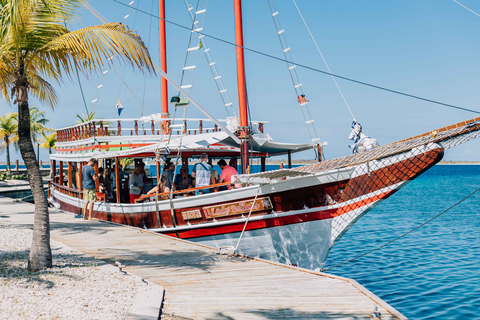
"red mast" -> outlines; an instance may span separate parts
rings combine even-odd
[[[166,46],[166,38],[165,15],[165,0],[159,0],[159,13],[160,19],[159,23],[160,33],[160,42],[161,64],[161,69],[167,74],[167,69]],[[161,78],[162,96],[162,110],[163,118],[167,118],[169,113],[168,108],[168,81],[163,77]],[[163,122],[165,127],[166,121]]]
[[[241,158],[242,174],[247,173],[247,169],[249,165],[248,121],[247,114],[247,102],[246,89],[245,72],[244,61],[243,38],[242,13],[241,4],[241,0],[234,0],[235,18],[236,49],[237,65],[237,72],[238,94],[240,122],[241,131],[240,138],[242,140],[241,151]]]

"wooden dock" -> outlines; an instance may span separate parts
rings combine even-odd
[[[110,263],[121,261],[129,272],[140,275],[165,288],[165,298],[163,304],[162,319],[407,319],[402,314],[353,280],[261,260],[238,256],[231,257],[217,254],[215,249],[203,246],[186,241],[133,228],[100,221],[85,221],[73,218],[73,214],[51,209],[50,214],[51,232],[52,238],[87,254]],[[12,199],[0,197],[0,221],[22,227],[32,228],[34,206],[28,203],[14,203]]]

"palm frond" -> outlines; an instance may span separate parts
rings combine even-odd
[[[77,114],[76,117],[77,118],[80,120],[75,122],[78,124],[79,124],[87,122],[94,119],[95,117],[96,112],[94,111],[92,112],[90,112],[85,115],[82,113],[81,115]]]
[[[53,107],[57,106],[58,101],[56,92],[52,85],[45,80],[43,78],[36,74],[29,73],[30,82],[31,84],[30,93],[42,102],[43,102],[49,105],[53,108]]]
[[[75,64],[79,70],[87,76],[87,73],[94,71],[99,71],[104,64],[104,60],[112,57],[118,57],[123,61],[137,67],[142,70],[154,73],[153,66],[149,53],[142,40],[136,33],[120,23],[111,23],[102,25],[87,27],[79,30],[73,31],[55,38],[42,48],[35,53],[39,57],[44,57],[47,62],[52,64],[57,63],[65,72],[70,77],[73,75]]]
[[[16,115],[16,113],[10,113],[0,117],[0,141],[3,141],[1,147],[0,145],[0,149],[2,149],[7,146],[6,140],[8,139],[9,141],[9,145],[10,143],[14,143],[17,141],[18,135],[17,136],[18,125]]]
[[[44,132],[43,134],[42,132],[42,138],[40,146],[41,148],[50,149],[55,148],[56,138],[56,133],[54,132],[50,134],[48,134]]]

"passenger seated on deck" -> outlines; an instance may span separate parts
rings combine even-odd
[[[160,185],[153,188],[146,194],[150,196],[155,196],[157,192],[157,188],[159,196],[160,194],[170,192],[170,189],[166,186],[166,182],[167,180],[165,176],[162,176],[160,180]],[[169,194],[164,194],[166,195],[161,195],[159,200],[165,200],[169,199]]]
[[[135,203],[135,200],[140,197],[140,195],[144,189],[144,184],[143,180],[142,167],[140,166],[136,166],[134,171],[135,172],[130,175],[129,180],[130,203]]]
[[[191,175],[189,175],[187,176],[187,180],[184,182],[182,178],[182,174],[180,173],[178,173],[175,177],[174,182],[177,188],[177,190],[182,190],[190,188],[193,188],[192,183],[192,179]]]
[[[187,179],[183,179],[182,174],[181,175],[180,173],[176,175],[174,183],[177,188],[177,190],[182,190],[195,188],[194,187],[192,183],[193,178],[192,177],[189,173],[186,178]]]
[[[110,168],[106,168],[104,172],[104,177],[103,181],[104,181],[105,192],[104,192],[106,196],[104,197],[108,200],[113,200],[112,184],[111,175],[111,170]]]
[[[173,186],[173,190],[177,190],[175,186],[174,177],[175,165],[173,162],[169,162],[165,165],[165,169],[163,173],[162,174],[166,179],[166,184],[165,184],[170,190]]]
[[[108,194],[106,190],[105,184],[104,177],[103,175],[99,175],[98,179],[99,183],[99,188],[97,194],[97,200],[104,202],[106,202],[108,198]]]

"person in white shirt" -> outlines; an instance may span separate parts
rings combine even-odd
[[[192,175],[196,182],[195,186],[196,188],[210,185],[212,169],[212,166],[207,163],[208,159],[208,153],[202,153],[200,157],[201,162],[196,164],[193,168]],[[197,195],[202,194],[206,194],[210,192],[210,189],[206,188],[208,189],[196,190],[195,193]]]

